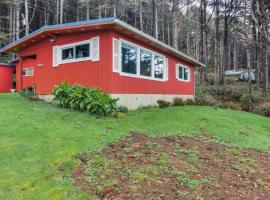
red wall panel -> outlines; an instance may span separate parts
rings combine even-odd
[[[43,40],[36,44],[21,51],[20,57],[34,54],[38,55],[36,60],[22,60],[17,63],[17,90],[20,91],[21,89],[35,85],[37,94],[50,94],[54,86],[59,84],[64,81],[71,83],[77,83],[91,87],[98,87],[110,93],[121,94],[172,94],[193,95],[194,91],[194,66],[191,64],[170,55],[158,49],[151,48],[146,44],[124,36],[124,35],[110,31],[98,31],[94,32],[87,32],[78,34],[72,34],[58,35],[54,44],[50,43],[48,38]],[[159,81],[121,76],[117,73],[112,72],[112,38],[122,38],[129,41],[164,55],[168,58],[169,68],[169,80],[165,82]],[[57,67],[52,67],[52,49],[53,45],[62,45],[89,39],[96,36],[100,36],[100,61],[95,62],[89,61],[78,62],[74,63],[62,64]],[[181,63],[189,66],[191,73],[191,82],[181,82],[176,79],[176,63]],[[21,68],[25,67],[34,67],[34,77],[20,77]],[[39,63],[43,65],[42,67],[38,67]]]
[[[5,66],[1,66],[0,64],[0,93],[6,93],[11,91],[9,90],[13,88],[13,70],[14,72],[15,68]]]
[[[119,39],[123,39],[131,42],[160,54],[166,56],[168,60],[168,67],[169,71],[168,74],[169,76],[168,81],[165,82],[153,80],[149,80],[137,78],[122,76],[117,73],[113,73],[112,82],[113,87],[111,93],[123,94],[127,93],[128,94],[171,94],[194,95],[194,65],[193,65],[182,60],[165,53],[158,49],[151,48],[146,44],[127,37],[119,33],[113,33],[112,37]],[[182,82],[176,79],[176,65],[178,63],[187,65],[190,69],[191,78],[189,82]]]
[[[34,68],[34,77],[22,77],[22,84],[18,90],[31,86],[29,85],[36,85],[36,94],[50,94],[55,85],[57,85],[65,81],[69,82],[70,84],[77,83],[91,87],[98,87],[108,92],[110,91],[110,87],[111,73],[110,68],[112,59],[108,59],[110,56],[110,47],[111,43],[107,31],[99,31],[95,32],[90,32],[78,34],[70,34],[57,36],[56,43],[52,44],[49,41],[49,39],[45,39],[37,44],[22,51],[20,54],[21,57],[34,54],[38,56],[36,60],[22,60],[20,66],[16,66],[19,68],[32,67]],[[52,47],[55,45],[62,45],[89,39],[96,36],[100,36],[100,61],[93,62],[91,61],[86,61],[63,64],[61,64],[57,67],[52,67]],[[44,66],[39,67],[40,63]]]

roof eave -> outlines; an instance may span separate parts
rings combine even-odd
[[[122,20],[115,19],[115,24],[116,24],[125,28],[147,39],[152,42],[165,48],[173,52],[179,56],[180,57],[187,61],[199,66],[205,67],[205,64],[199,62],[193,58],[184,54],[172,47],[160,41],[145,33],[135,28],[128,24],[121,21]]]

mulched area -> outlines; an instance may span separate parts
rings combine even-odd
[[[172,199],[195,200],[270,200],[270,154],[249,149],[245,149],[231,148],[223,145],[205,142],[202,138],[198,139],[177,136],[158,138],[136,133],[131,133],[131,135],[115,144],[110,144],[103,151],[93,153],[85,152],[77,156],[82,162],[73,172],[71,176],[75,181],[75,186],[82,189],[90,192],[97,199],[112,199],[116,200],[127,199]]]

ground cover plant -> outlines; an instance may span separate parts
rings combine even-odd
[[[268,118],[245,112],[220,109],[216,107],[198,106],[172,106],[162,109],[157,107],[140,109],[127,113],[125,117],[117,119],[112,117],[100,118],[93,117],[84,112],[79,112],[75,110],[62,108],[40,101],[30,101],[17,94],[0,94],[0,200],[23,200],[27,199],[50,200],[91,199],[90,194],[74,187],[75,182],[70,175],[74,169],[80,162],[75,158],[81,152],[87,152],[98,151],[104,148],[109,144],[117,144],[118,140],[129,135],[131,131],[140,132],[155,137],[183,135],[204,139],[203,135],[210,135],[210,142],[219,143],[241,148],[250,148],[266,152],[270,151],[270,122]],[[176,154],[186,155],[189,163],[200,166],[200,151],[195,148],[190,149],[179,146]],[[178,184],[187,184],[192,188],[199,184],[204,185],[216,183],[209,178],[203,177],[194,179],[188,175],[185,179],[178,179]],[[240,162],[231,162],[234,170],[240,167],[241,171],[254,171],[256,163],[249,159],[244,159]],[[160,167],[170,160],[171,155],[165,152],[154,162]],[[145,174],[137,173],[133,176],[139,179],[145,179]],[[148,141],[145,145],[151,148],[156,145]],[[241,169],[244,164],[249,162],[249,167]],[[214,161],[219,162],[221,158],[217,157]],[[230,155],[238,155],[233,150]],[[183,191],[178,191],[179,195],[184,195]],[[125,147],[126,152],[133,150]],[[127,175],[130,170],[126,170]]]
[[[117,99],[113,99],[110,95],[104,92],[97,88],[90,88],[82,86],[78,84],[70,85],[65,82],[55,87],[52,93],[54,97],[53,101],[59,105],[65,108],[70,108],[81,111],[86,111],[90,114],[94,115],[103,116],[111,115],[113,113],[117,110],[116,105]]]
[[[94,198],[101,199],[179,199],[187,200],[204,199],[232,200],[239,199],[268,199],[270,196],[270,154],[259,152],[252,150],[241,150],[237,148],[229,148],[225,146],[217,144],[212,144],[201,140],[184,137],[173,136],[169,137],[157,138],[150,137],[142,134],[132,133],[132,135],[122,140],[116,144],[109,144],[103,151],[95,152],[84,152],[76,157],[82,160],[82,164],[77,167],[72,174],[77,187],[90,192]],[[206,141],[212,138],[206,137]]]

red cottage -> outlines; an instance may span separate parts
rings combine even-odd
[[[101,19],[57,25],[45,26],[29,35],[1,49],[2,52],[13,52],[19,54],[19,60],[16,64],[17,78],[17,91],[28,89],[33,89],[35,93],[46,99],[51,99],[50,95],[54,86],[66,81],[72,84],[75,83],[91,87],[97,87],[119,98],[119,104],[134,108],[141,106],[151,105],[155,104],[158,99],[162,99],[170,101],[177,96],[185,99],[194,98],[195,89],[194,84],[194,70],[195,66],[202,66],[203,64],[167,45],[142,32],[131,26],[115,18]]]
[[[5,63],[1,63],[0,61],[0,93],[5,93],[10,92],[10,91],[13,87],[13,73],[15,70],[15,65]]]

